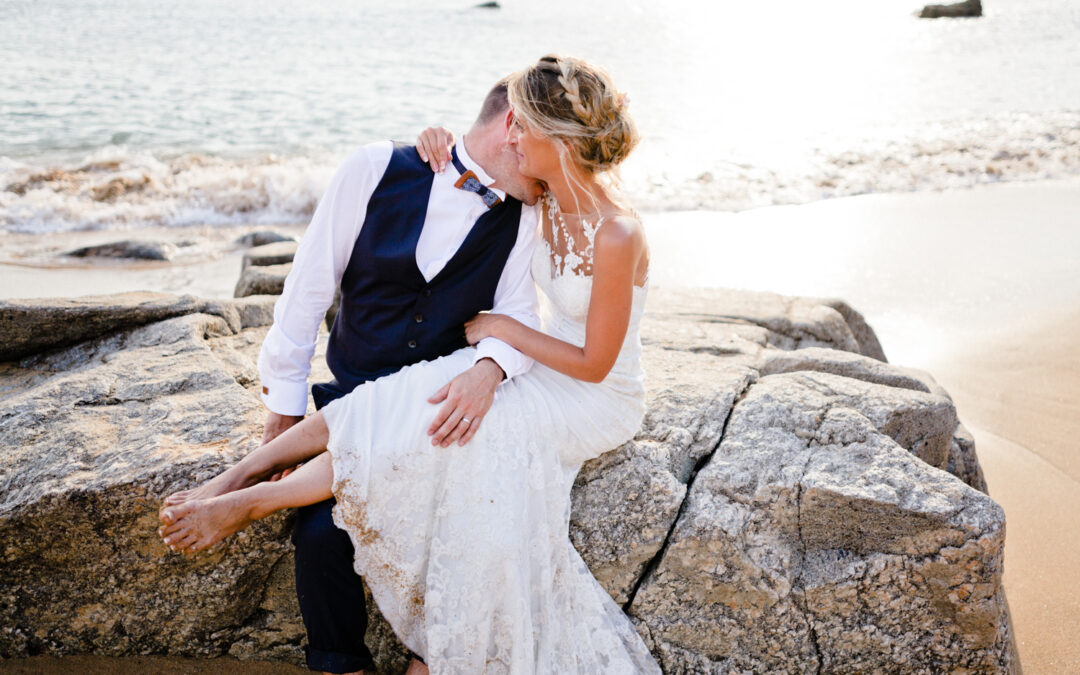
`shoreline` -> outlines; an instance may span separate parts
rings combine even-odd
[[[1080,181],[1076,178],[1024,183],[1005,183],[953,191],[859,195],[801,205],[764,207],[740,212],[643,213],[653,253],[653,285],[671,287],[733,287],[811,297],[840,297],[862,314],[878,335],[890,363],[927,370],[952,396],[961,419],[973,435],[991,495],[1006,511],[1008,526],[1004,578],[1022,665],[1029,675],[1080,669],[1080,648],[1075,641],[1075,626],[1080,625],[1080,542],[1072,522],[1080,501],[1080,367],[1080,277]],[[136,290],[230,298],[244,251],[229,246],[242,233],[266,228],[299,235],[303,226],[259,226],[218,228],[164,228],[37,235],[6,235],[0,253],[0,298],[84,295]],[[84,245],[150,237],[200,238],[210,258],[202,262],[39,267],[53,253]],[[138,672],[136,657],[85,657],[107,663],[100,672]],[[48,656],[0,663],[0,670],[47,662]],[[63,665],[56,668],[13,672],[62,672]],[[158,657],[172,664],[180,657]]]

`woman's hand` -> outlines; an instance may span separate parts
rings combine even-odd
[[[477,315],[465,324],[466,339],[470,345],[475,345],[483,339],[487,337],[498,337],[497,332],[507,322],[515,321],[508,316],[500,314],[482,313]]]
[[[421,132],[417,140],[416,147],[422,161],[429,163],[433,171],[442,172],[451,158],[451,149],[456,141],[453,135],[448,129],[441,127],[430,127]]]

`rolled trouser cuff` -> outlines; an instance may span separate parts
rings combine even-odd
[[[305,646],[306,664],[310,670],[332,673],[350,673],[365,670],[375,672],[375,664],[373,658],[369,655],[361,655],[320,650]]]

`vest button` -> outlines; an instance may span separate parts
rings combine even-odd
[[[425,289],[424,292],[424,296],[426,297],[430,297],[432,293],[433,292],[429,289]]]
[[[422,323],[424,319],[423,315],[421,313],[417,313],[414,317],[416,323]]]
[[[407,346],[411,349],[416,348],[417,344],[415,340],[410,340],[407,344]]]

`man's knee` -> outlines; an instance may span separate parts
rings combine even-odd
[[[347,534],[333,523],[332,510],[335,500],[331,499],[298,509],[291,539],[298,556],[313,555],[317,556],[330,554],[337,549],[351,554],[351,543]]]

